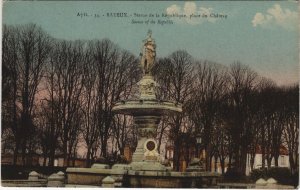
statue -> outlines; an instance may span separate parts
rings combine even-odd
[[[151,71],[154,65],[154,63],[156,55],[156,45],[154,40],[151,36],[152,34],[151,30],[149,30],[147,39],[143,40],[143,44],[142,51],[140,54],[141,58],[141,64],[143,71],[144,75],[151,75]]]
[[[205,160],[202,158],[198,159],[200,158],[193,158],[190,163],[189,165],[186,169],[186,171],[196,171],[200,172],[201,171],[205,171]]]
[[[158,85],[154,80],[151,72],[155,62],[156,50],[156,45],[154,39],[152,39],[151,34],[153,33],[149,29],[147,39],[143,40],[143,44],[142,49],[140,54],[141,58],[141,66],[143,70],[143,77],[138,83],[140,90],[140,99],[145,99],[149,100],[152,99],[156,99],[156,97],[155,90]]]

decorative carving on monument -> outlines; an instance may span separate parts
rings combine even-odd
[[[159,155],[157,151],[157,144],[154,139],[150,138],[151,139],[147,139],[144,144],[144,152],[145,150],[144,155],[146,160],[158,161],[157,160],[159,159]]]
[[[152,78],[145,78],[145,77],[138,83],[140,87],[141,98],[145,98],[148,99],[146,98],[152,99],[150,98],[154,99],[156,98],[155,94],[155,90],[158,85],[157,84]]]
[[[140,137],[151,138],[155,138],[156,136],[156,130],[152,128],[139,128],[138,131],[138,133]]]
[[[149,30],[147,39],[143,40],[142,52],[140,53],[141,57],[141,64],[143,71],[144,75],[151,75],[151,71],[154,65],[154,63],[156,55],[156,45],[154,39],[153,40],[151,36],[153,31]]]

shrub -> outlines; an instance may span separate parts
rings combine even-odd
[[[116,163],[121,164],[128,164],[128,162],[125,156],[121,155],[118,155],[118,157]]]
[[[115,164],[128,164],[128,161],[127,161],[125,156],[121,155],[117,154],[119,155],[113,154],[109,154],[105,157],[107,158],[102,157],[98,158],[95,162],[96,163],[103,164],[107,164],[111,167],[112,166]]]
[[[289,168],[283,167],[272,167],[268,169],[267,168],[263,169],[262,168],[253,170],[250,175],[250,178],[254,181],[258,180],[259,178],[263,178],[266,180],[269,178],[274,178],[278,183],[288,185],[292,185],[293,181],[292,176],[290,172]]]
[[[250,175],[251,180],[255,182],[256,181],[261,178],[262,178],[266,179],[267,177],[267,169],[265,168],[266,169],[258,168],[260,169],[256,169],[252,170],[251,174]]]
[[[28,176],[31,171],[35,171],[38,173],[43,174],[48,176],[59,171],[61,171],[65,173],[66,169],[66,167],[62,167],[40,166],[22,166],[16,165],[18,166],[10,165],[1,165],[1,179],[5,180],[12,179],[28,179]]]
[[[292,183],[291,184],[296,188],[299,184],[299,171],[297,171],[293,174],[292,175],[291,179]]]
[[[269,178],[271,177],[278,181],[278,183],[283,184],[291,184],[291,176],[292,178],[289,168],[273,167],[267,170],[267,177]]]
[[[232,169],[228,169],[226,173],[224,175],[224,180],[228,182],[232,181],[237,182],[241,181],[245,181],[245,177],[247,177],[240,172],[234,168],[230,168]]]
[[[95,162],[95,163],[100,164],[107,164],[107,160],[103,157],[100,157],[96,159]]]

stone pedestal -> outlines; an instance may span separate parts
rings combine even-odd
[[[102,181],[102,187],[108,188],[112,188],[116,186],[114,185],[115,181],[112,177],[109,176],[105,177]]]
[[[98,163],[94,164],[90,167],[92,168],[97,169],[109,169],[109,165],[105,164],[96,164]]]
[[[147,115],[149,116],[134,116],[134,124],[137,126],[138,130],[138,142],[136,150],[133,154],[133,159],[132,157],[133,162],[146,160],[146,156],[145,153],[147,150],[152,151],[154,155],[155,153],[153,152],[157,152],[157,147],[156,143],[154,139],[156,136],[156,128],[160,121],[160,116],[151,116]],[[158,154],[159,153],[155,154],[158,155]]]
[[[47,188],[48,187],[64,187],[65,183],[64,185],[64,176],[60,175],[62,174],[57,174],[55,173],[51,175],[48,178]]]
[[[187,172],[201,172],[205,171],[205,169],[204,160],[197,158],[193,158],[193,159],[190,164],[186,169]]]
[[[33,171],[29,173],[29,175],[28,180],[34,181],[39,179],[38,178],[39,174],[37,172]]]
[[[162,170],[166,170],[164,166],[158,162],[161,160],[158,152],[157,149],[157,144],[155,139],[156,137],[156,128],[160,121],[161,116],[156,116],[154,112],[153,115],[135,116],[134,117],[134,122],[138,129],[138,142],[136,150],[133,154],[132,160],[131,167],[134,170],[156,170],[160,171]]]

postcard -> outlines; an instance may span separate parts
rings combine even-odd
[[[136,188],[256,188],[285,189],[298,187],[299,179],[299,28],[298,1],[4,1],[2,5],[2,50],[1,155],[1,186],[8,187],[94,187],[111,188],[115,187]]]

